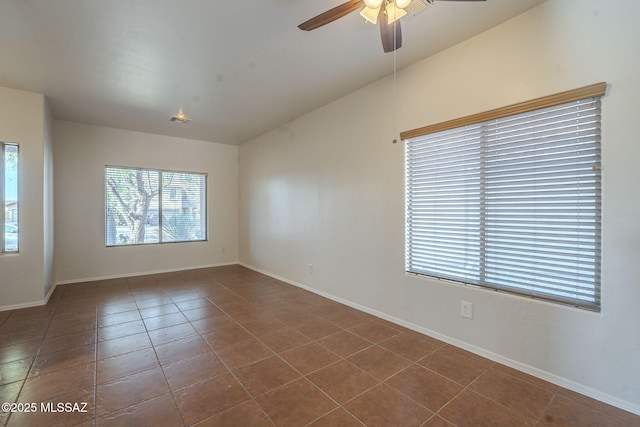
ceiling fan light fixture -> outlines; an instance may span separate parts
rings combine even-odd
[[[377,23],[380,7],[373,9],[374,8],[365,7],[360,13],[360,14],[366,21],[371,23],[375,25]]]
[[[365,4],[367,8],[372,9],[379,9],[382,5],[384,0],[364,0],[364,4]]]
[[[385,9],[387,17],[387,24],[390,25],[396,21],[407,15],[406,11],[398,7],[395,2],[387,4],[386,9]]]
[[[363,17],[369,22],[375,23],[380,20],[380,34],[384,53],[393,52],[402,46],[402,33],[400,19],[407,15],[415,16],[437,0],[348,0],[300,24],[298,28],[304,31],[310,31],[323,26],[358,10]],[[473,2],[484,2],[488,0],[440,0],[438,1]],[[376,10],[378,16],[374,17]]]

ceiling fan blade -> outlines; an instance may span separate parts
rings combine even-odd
[[[325,25],[334,21],[358,9],[364,5],[363,0],[351,0],[318,15],[299,25],[298,28],[305,31],[310,31]]]
[[[381,38],[384,52],[387,53],[391,52],[402,47],[402,38],[400,20],[396,20],[394,24],[388,24],[388,19],[386,13],[384,13],[384,8],[381,8],[379,16]]]

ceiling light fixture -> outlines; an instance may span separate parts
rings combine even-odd
[[[392,24],[406,15],[408,15],[406,11],[398,5],[398,2],[393,2],[386,5],[387,25],[391,25]]]
[[[382,6],[383,0],[364,0],[365,6],[372,9],[376,9]]]
[[[402,35],[400,19],[408,14],[415,16],[437,0],[349,0],[324,12],[298,25],[301,30],[310,31],[326,25],[355,11],[360,9],[360,15],[368,22],[375,24],[380,22],[380,34],[384,52],[392,52],[402,47]],[[488,0],[438,0],[442,1],[450,1],[483,2]]]
[[[177,121],[183,123],[185,123],[191,121],[182,111],[181,107],[178,112],[175,115],[171,116],[170,121],[174,122]]]
[[[412,0],[364,0],[365,7],[360,11],[360,15],[368,22],[373,24],[377,24],[379,14],[381,8],[384,8],[384,12],[387,16],[387,25],[389,25],[408,14],[404,9],[412,3]]]
[[[380,7],[375,8],[365,7],[365,9],[364,7],[360,13],[360,14],[366,21],[371,23],[375,25],[377,23]]]

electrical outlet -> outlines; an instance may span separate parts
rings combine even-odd
[[[461,317],[471,319],[473,318],[473,304],[469,302],[461,301]]]
[[[221,249],[221,253],[224,254],[225,254],[226,250],[224,247],[222,248]]]
[[[314,267],[311,263],[308,267],[309,273],[313,273],[314,271]]]

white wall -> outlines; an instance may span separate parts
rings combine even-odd
[[[640,171],[637,165],[640,154],[636,126],[640,112],[636,102],[640,97],[640,3],[634,0],[552,0],[483,34],[399,72],[397,130],[407,130],[603,81],[611,84],[603,105],[603,231],[602,312],[593,313],[548,303],[405,275],[403,259],[403,145],[390,143],[394,136],[393,89],[391,78],[382,80],[241,146],[240,153],[240,262],[379,314],[575,390],[640,414],[640,310],[636,309],[640,296]],[[474,303],[474,320],[460,318],[460,300]]]
[[[233,146],[60,121],[54,123],[55,213],[55,261],[56,279],[59,283],[190,268],[238,262],[238,205],[237,200],[238,148]],[[151,168],[208,173],[208,241],[173,244],[105,248],[104,169],[106,165]]]
[[[44,164],[45,154],[45,134],[50,118],[43,95],[34,93],[5,88],[0,88],[0,141],[19,143],[19,254],[0,255],[0,310],[24,307],[43,303],[49,285],[44,266],[49,263],[53,253],[45,249],[43,240],[45,224],[48,220],[44,218],[45,210],[45,199],[51,196],[50,192],[44,187],[45,181],[50,179],[49,171],[45,174]],[[53,235],[48,233],[47,238],[52,243]]]
[[[43,130],[43,233],[43,257],[44,293],[47,300],[49,293],[53,291],[55,282],[54,259],[54,175],[53,152],[53,118],[48,104],[45,102]]]

